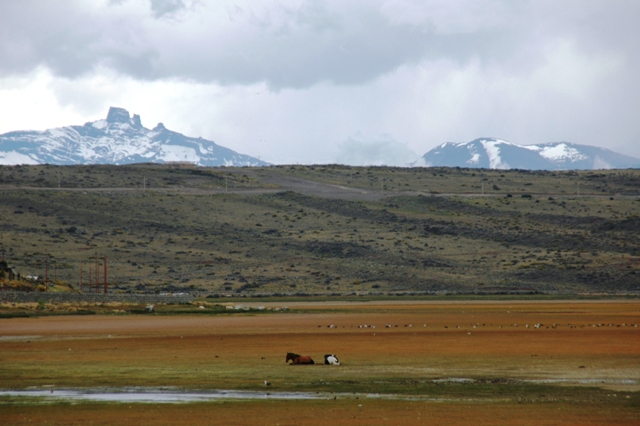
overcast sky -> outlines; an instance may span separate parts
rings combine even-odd
[[[495,137],[521,144],[561,141],[600,146],[640,158],[640,1],[636,0],[84,0],[1,0],[0,5],[0,132],[57,127],[105,118],[109,106],[118,106],[140,115],[145,128],[162,122],[170,129],[195,137],[202,136],[228,148],[275,163],[373,163],[379,157],[402,162],[413,153],[421,155],[443,142],[465,142],[480,137]]]

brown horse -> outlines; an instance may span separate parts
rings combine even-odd
[[[289,352],[286,356],[286,362],[292,361],[291,365],[304,364],[316,364],[310,356],[301,356],[301,355]]]

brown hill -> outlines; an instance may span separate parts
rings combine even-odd
[[[640,171],[529,172],[447,168],[403,168],[328,166],[283,166],[263,168],[207,168],[143,164],[131,166],[0,166],[0,249],[22,275],[43,275],[45,259],[49,259],[49,273],[77,287],[82,269],[84,285],[96,276],[95,257],[107,257],[110,287],[113,291],[152,292],[199,292],[210,295],[380,292],[547,293],[637,293],[640,289]],[[99,259],[98,280],[102,281],[103,265]]]

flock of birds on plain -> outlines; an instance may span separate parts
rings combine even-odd
[[[628,326],[637,328],[639,326],[634,323],[628,324],[624,323],[620,324],[609,323],[605,324],[604,323],[581,325],[574,325],[569,323],[564,325],[555,323],[551,325],[545,325],[541,323],[536,323],[531,326],[528,324],[523,325],[527,329],[531,328],[536,329],[556,329],[559,327],[578,328],[593,327],[591,328],[608,327],[624,327]],[[363,324],[355,326],[350,324],[350,328],[356,327],[360,329],[375,329],[377,325]],[[479,327],[485,327],[486,323],[469,324],[472,329],[476,329]],[[399,324],[385,324],[383,328],[399,328]],[[325,327],[331,329],[341,328],[334,324],[330,324]],[[404,324],[403,328],[412,328],[414,324]],[[518,327],[520,324],[514,323],[508,325],[512,327]],[[468,332],[466,333],[471,335],[471,331],[463,326],[463,330]],[[447,329],[450,327],[444,324],[443,328]],[[503,325],[499,325],[497,328],[502,329]],[[456,325],[455,328],[460,329],[460,325]],[[426,327],[429,325],[425,323],[422,327]],[[318,328],[322,328],[324,325],[318,325]],[[342,328],[348,327],[343,325]],[[493,327],[493,324],[488,325]]]
[[[628,324],[624,323],[620,324],[608,323],[602,323],[582,325],[576,325],[569,323],[563,325],[555,323],[546,326],[542,323],[536,323],[531,326],[528,324],[523,325],[527,329],[532,328],[535,329],[557,329],[558,327],[577,328],[582,328],[589,327],[593,328],[608,327],[627,327],[627,326],[636,328],[639,326],[634,323]],[[332,365],[341,365],[335,354],[328,354],[324,357],[325,364]],[[360,324],[356,326],[350,324],[349,328],[370,329],[376,329],[376,325],[370,324]],[[469,324],[474,330],[478,327],[485,327],[486,323],[481,323]],[[399,328],[399,324],[390,324],[386,323],[383,328]],[[325,327],[331,329],[337,329],[341,327],[334,324],[330,324]],[[404,324],[403,328],[412,328],[414,324]],[[518,323],[513,323],[508,326],[515,327],[519,327]],[[272,384],[268,381],[264,381],[266,386],[270,386]],[[468,334],[472,334],[468,329],[464,329]],[[450,327],[444,324],[443,328],[447,329]],[[503,328],[503,325],[498,325],[499,330]],[[456,325],[455,328],[460,329],[460,325]],[[425,323],[422,327],[426,327],[429,325]],[[323,328],[323,325],[318,325],[318,328]],[[342,328],[346,328],[348,326],[343,325]],[[579,368],[584,368],[584,366],[580,366]],[[489,326],[493,326],[492,322]],[[287,354],[291,356],[295,354]]]

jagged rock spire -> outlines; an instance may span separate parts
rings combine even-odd
[[[134,114],[132,118],[127,110],[123,108],[114,107],[110,107],[108,114],[106,119],[107,123],[117,123],[130,124],[136,128],[142,128],[141,120],[139,114]]]
[[[111,107],[110,106],[106,121],[109,123],[129,123],[131,120],[129,112],[125,108]]]

